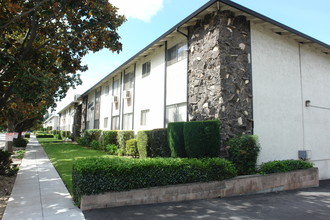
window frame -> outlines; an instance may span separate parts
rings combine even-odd
[[[145,77],[149,75],[151,71],[151,61],[148,61],[142,64],[142,77]]]
[[[144,109],[146,110],[141,110],[140,119],[140,125],[142,126],[146,126],[148,125],[147,121],[148,123],[148,116],[150,112],[150,109]]]

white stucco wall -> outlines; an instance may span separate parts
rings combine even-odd
[[[105,130],[109,130],[110,128],[111,112],[112,94],[112,88],[111,90],[112,85],[112,81],[110,80],[108,81],[102,85],[101,95],[100,114],[100,129]],[[106,118],[108,118],[108,123],[105,127],[104,120]],[[109,87],[109,91],[110,92],[106,93],[106,89],[108,85]]]
[[[92,90],[92,91],[88,93],[88,105],[86,105],[91,107],[89,107],[87,107],[87,119],[85,119],[89,122],[89,126],[88,129],[93,129],[94,127],[94,117],[95,101],[95,90]],[[90,105],[92,103],[94,104],[91,106]]]
[[[330,137],[330,111],[307,108],[305,106],[305,100],[314,100],[315,104],[330,107],[330,100],[326,98],[330,90],[327,85],[330,79],[330,61],[328,56],[302,46],[292,39],[274,33],[254,24],[251,24],[252,71],[253,85],[253,101],[254,133],[259,136],[260,143],[262,148],[260,154],[258,162],[260,163],[273,160],[298,159],[298,150],[311,150],[312,154],[312,160],[320,169],[320,179],[330,178],[330,172],[326,173],[327,167],[326,163],[324,159],[330,158],[330,152],[327,141]]]
[[[164,84],[165,64],[164,62],[165,58],[164,45],[152,53],[139,62],[136,67],[135,92],[135,98],[134,121],[134,131],[153,129],[154,128],[162,128],[164,123]],[[142,65],[150,60],[151,66],[151,70],[149,75],[142,77]],[[141,125],[141,110],[149,110],[148,114],[147,123],[146,125]]]

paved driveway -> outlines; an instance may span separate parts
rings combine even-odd
[[[174,220],[195,219],[223,219],[238,220],[263,219],[270,220],[274,219],[289,220],[330,220],[330,180],[320,181],[320,187],[316,188],[310,188],[302,190],[254,195],[217,199],[213,199],[193,201],[161,204],[122,207],[103,209],[98,209],[84,212],[86,220],[101,220],[106,219],[117,220],[141,219],[145,220],[164,219]]]

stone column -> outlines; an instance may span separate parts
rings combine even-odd
[[[203,20],[198,21],[195,25],[189,28],[189,48],[188,81],[188,112],[190,121],[201,120],[219,119],[221,123],[221,146],[225,148],[225,142],[232,137],[243,134],[250,134],[253,132],[252,101],[252,94],[250,53],[250,27],[249,23],[244,16],[235,16],[231,11],[223,11],[206,15]]]

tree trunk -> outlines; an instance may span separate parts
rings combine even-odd
[[[14,121],[12,119],[8,118],[7,123],[8,129],[7,127],[7,132],[11,133],[14,132]],[[13,152],[13,141],[6,141],[5,150],[5,151],[12,152]]]

